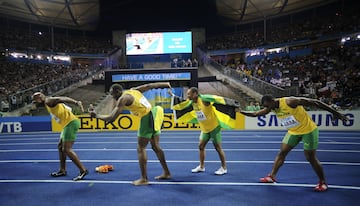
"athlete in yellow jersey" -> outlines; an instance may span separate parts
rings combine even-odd
[[[335,119],[340,119],[347,122],[348,118],[342,114],[338,112],[319,100],[299,97],[285,97],[276,99],[270,95],[263,96],[261,101],[264,108],[256,112],[251,112],[241,111],[241,113],[247,116],[254,117],[266,115],[272,111],[276,114],[282,126],[289,130],[283,139],[280,151],[276,156],[271,173],[267,176],[260,179],[261,182],[268,183],[276,183],[276,175],[279,169],[283,164],[288,153],[301,141],[303,142],[304,153],[306,158],[309,162],[319,178],[319,182],[314,189],[319,192],[326,191],[328,187],[325,178],[322,166],[316,155],[316,151],[318,147],[318,140],[319,132],[316,124],[312,120],[303,107],[304,106],[314,106],[332,113]]]
[[[138,131],[138,145],[137,149],[139,162],[141,173],[141,178],[132,182],[135,185],[146,185],[149,183],[147,175],[146,165],[147,163],[146,147],[150,141],[153,150],[156,154],[163,168],[163,174],[159,176],[155,177],[155,179],[167,179],[172,178],[166,162],[164,153],[159,144],[162,121],[164,116],[162,107],[158,106],[153,107],[142,93],[151,89],[158,88],[171,88],[170,83],[166,82],[163,83],[152,83],[143,85],[124,91],[121,85],[117,84],[113,84],[110,89],[110,92],[113,98],[117,100],[115,107],[110,115],[99,115],[94,112],[96,111],[91,110],[91,116],[97,118],[101,119],[107,122],[113,122],[120,115],[123,110],[129,110],[132,114],[141,118],[140,127]]]
[[[60,170],[56,172],[51,173],[51,176],[55,177],[64,176],[66,175],[66,157],[68,156],[79,169],[80,171],[79,175],[72,179],[75,181],[83,179],[88,173],[87,169],[83,165],[77,155],[73,150],[72,147],[75,141],[78,130],[80,126],[80,122],[78,118],[73,114],[70,107],[64,104],[65,103],[74,104],[80,107],[81,111],[84,111],[81,101],[77,101],[71,98],[67,97],[48,97],[40,92],[35,92],[32,97],[34,103],[45,106],[48,111],[58,124],[60,124],[62,129],[61,136],[58,145],[59,156],[60,162]]]
[[[197,119],[199,123],[200,129],[201,131],[199,141],[199,149],[200,165],[193,169],[192,170],[193,173],[203,172],[205,171],[205,167],[204,163],[205,159],[205,148],[209,140],[212,139],[213,144],[218,154],[221,161],[221,167],[217,170],[215,172],[216,175],[223,175],[227,173],[227,169],[225,157],[225,154],[222,148],[221,142],[222,142],[221,132],[221,128],[217,119],[213,106],[210,102],[203,101],[199,96],[198,88],[193,87],[187,90],[187,95],[188,99],[192,100],[192,106],[195,111]]]

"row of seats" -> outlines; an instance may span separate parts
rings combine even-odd
[[[40,91],[50,95],[56,92],[82,80],[86,78],[91,77],[96,73],[102,69],[98,66],[78,65],[63,65],[47,64],[49,65],[40,64],[16,62],[0,61],[0,84],[0,111],[11,111],[21,107],[31,102],[31,96],[33,92]]]

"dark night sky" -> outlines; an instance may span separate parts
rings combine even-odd
[[[215,0],[102,0],[100,3],[100,20],[98,30],[100,31],[117,30],[126,30],[130,32],[141,31],[164,31],[187,30],[198,27],[205,27],[209,32],[220,25],[219,21],[216,14]]]

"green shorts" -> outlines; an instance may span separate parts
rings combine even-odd
[[[69,141],[75,141],[76,139],[77,134],[78,130],[80,127],[80,121],[79,119],[75,119],[68,123],[64,128],[61,133],[61,138],[64,142]]]
[[[146,115],[141,118],[140,122],[140,126],[137,135],[139,136],[137,137],[142,137],[151,139],[153,137],[161,134],[161,130],[157,131],[155,131],[154,126],[154,117],[152,116],[156,116],[157,107],[153,107],[151,111]]]
[[[209,141],[211,138],[213,143],[220,143],[222,142],[221,129],[220,125],[215,128],[215,129],[208,133],[204,133],[202,132],[200,133],[200,137],[199,137],[201,141]]]
[[[303,146],[304,150],[314,150],[318,148],[318,142],[319,132],[318,127],[311,132],[307,134],[298,135],[294,135],[287,133],[284,138],[283,137],[282,143],[286,144],[292,147],[294,147],[301,141],[303,142]]]

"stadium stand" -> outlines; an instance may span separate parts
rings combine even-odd
[[[321,100],[338,108],[342,107],[345,108],[357,107],[359,104],[359,84],[357,80],[359,77],[359,52],[358,39],[355,43],[347,44],[341,44],[340,40],[343,35],[353,33],[359,31],[360,20],[357,8],[348,8],[342,12],[335,12],[338,10],[332,10],[320,15],[312,16],[305,16],[294,21],[284,23],[272,24],[265,38],[263,28],[252,28],[251,31],[244,31],[208,38],[206,42],[200,46],[201,50],[205,52],[211,52],[220,53],[224,56],[219,55],[212,59],[211,65],[218,69],[222,73],[230,78],[234,78],[246,86],[253,89],[256,87],[265,87],[270,91],[271,86],[259,86],[269,83],[275,86],[273,90],[294,90],[285,93],[280,92],[276,95],[298,95],[321,99]],[[272,44],[274,49],[279,45],[283,45],[290,49],[300,47],[308,49],[309,53],[302,55],[290,55],[285,51],[281,51],[284,55],[261,54],[264,56],[252,62],[236,57],[227,56],[227,52],[233,55],[237,50],[239,54],[244,53],[244,49],[252,49],[271,48]],[[307,42],[301,44],[297,43],[298,41]],[[267,91],[263,90],[259,93],[266,93]]]
[[[4,102],[1,107],[1,111],[12,111],[31,103],[31,96],[33,92],[41,91],[49,95],[51,95],[76,83],[87,78],[92,77],[92,75],[100,71],[100,67],[94,66],[71,65],[71,66],[66,65],[46,64],[48,65],[39,64],[15,62],[0,61],[0,71],[3,75],[0,76],[0,97],[2,102]]]
[[[97,37],[93,37],[84,35],[72,35],[60,33],[56,33],[55,36],[54,45],[52,45],[51,36],[50,32],[44,32],[44,29],[30,30],[32,31],[21,29],[23,28],[17,28],[13,26],[7,27],[2,26],[2,28],[0,31],[0,48],[9,48],[21,50],[25,50],[52,51],[68,53],[95,54],[106,54],[118,48],[118,47],[112,44],[111,40]]]
[[[359,16],[355,9],[349,12],[339,13],[326,14],[325,16],[317,15],[317,18],[309,17],[292,22],[272,24],[266,37],[260,29],[254,28],[250,31],[245,31],[208,38],[204,44],[198,47],[204,51],[225,50],[248,48],[260,48],[265,45],[272,45],[280,43],[289,43],[300,40],[323,41],[324,36],[334,36],[326,46],[316,47],[312,44],[305,45],[313,49],[310,55],[293,57],[287,56],[271,58],[267,57],[251,63],[241,61],[217,59],[217,63],[224,67],[221,72],[234,78],[234,71],[236,77],[242,84],[251,88],[262,81],[275,85],[281,88],[294,88],[298,91],[295,94],[317,98],[321,98],[325,102],[344,107],[358,106],[358,92],[359,84],[357,80],[359,71],[359,49],[358,45],[339,46],[337,41],[341,34],[358,31],[360,23]],[[69,66],[61,65],[42,65],[30,63],[9,62],[1,61],[0,65],[1,73],[5,74],[0,77],[1,111],[9,111],[29,103],[29,95],[38,85],[43,85],[41,89],[47,93],[51,94],[98,72],[99,68],[80,68],[76,65]],[[0,32],[0,48],[29,49],[70,53],[105,54],[119,48],[111,44],[110,40],[89,37],[85,36],[56,33],[54,44],[51,44],[51,36],[49,32],[41,32],[35,29],[24,30],[7,23]],[[227,85],[231,91],[228,95],[237,99],[245,105],[252,101],[256,101],[255,97],[250,95],[238,88],[230,85],[227,81],[223,81],[222,85]],[[177,62],[171,62],[170,67],[185,67],[198,66],[198,61],[194,58]],[[211,90],[211,87],[222,88],[218,83],[204,84],[205,90]],[[155,68],[165,63],[147,63]],[[144,63],[139,63],[140,67],[144,67]],[[57,81],[54,77],[58,77],[62,81]],[[10,87],[6,84],[13,81]],[[69,78],[70,70],[73,77]],[[130,68],[128,66],[120,67],[121,68]],[[256,78],[258,82],[254,83]]]
[[[316,16],[316,18],[305,17],[300,19],[295,22],[291,22],[276,24],[274,24],[270,29],[265,39],[262,27],[252,29],[254,30],[242,31],[208,38],[205,44],[201,45],[201,48],[207,51],[216,50],[223,50],[245,48],[256,48],[261,46],[308,39],[325,38],[326,36],[337,35],[340,33],[353,32],[359,31],[360,20],[358,10],[352,10],[348,12],[327,14],[322,17]]]

